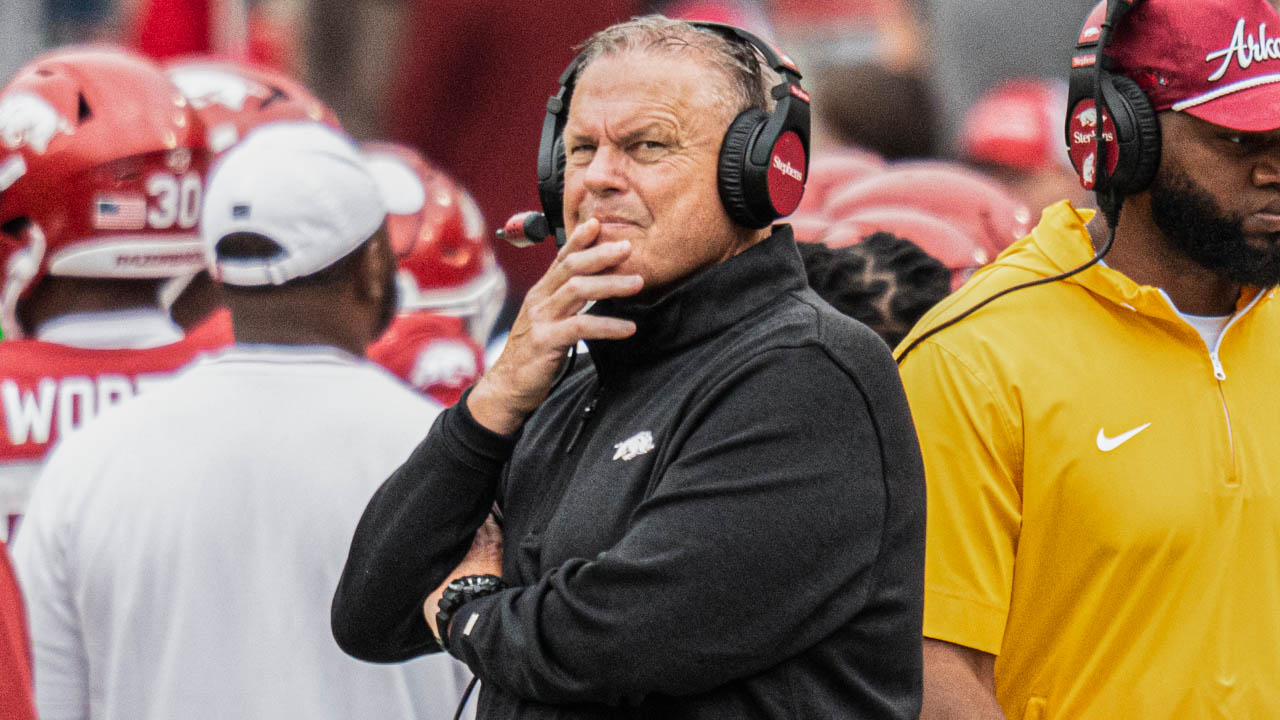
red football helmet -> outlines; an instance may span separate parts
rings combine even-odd
[[[1018,239],[1029,233],[1033,220],[1031,211],[992,180],[976,172],[955,164],[937,161],[921,161],[895,165],[882,172],[857,182],[833,195],[823,210],[832,219],[841,220],[861,210],[882,207],[911,207],[946,220],[976,239],[994,256]]]
[[[880,172],[888,165],[880,156],[870,151],[852,147],[842,147],[835,150],[816,154],[811,162],[803,196],[796,213],[819,213],[832,194],[857,181]]]
[[[820,242],[822,238],[834,224],[832,220],[823,215],[811,213],[802,213],[798,212],[785,219],[785,223],[792,227],[795,241],[801,243],[807,243]]]
[[[208,160],[203,126],[185,99],[152,62],[123,51],[100,47],[67,48],[39,57],[21,69],[0,94],[0,257],[5,272],[0,322],[10,338],[23,335],[16,318],[16,306],[45,275],[108,278],[163,278],[199,271],[204,263],[197,227]]]
[[[386,368],[418,390],[445,406],[456,405],[464,390],[476,382],[484,370],[484,351],[464,329],[462,319],[425,312],[417,312],[396,317],[386,332],[366,350],[368,358]]]
[[[403,191],[390,202],[387,223],[389,238],[399,263],[398,286],[400,313],[428,311],[464,318],[470,336],[484,346],[505,300],[506,280],[497,263],[481,212],[469,193],[445,174],[429,165],[418,152],[404,145],[382,142],[362,143],[368,165]]]
[[[964,283],[977,269],[987,264],[991,257],[985,248],[967,233],[945,220],[912,208],[896,207],[862,209],[834,225],[820,240],[829,247],[838,248],[853,244],[876,232],[887,232],[915,243],[928,254],[942,262],[951,272],[951,287],[953,291]]]
[[[342,129],[336,114],[302,85],[279,72],[230,61],[189,58],[167,64],[166,69],[170,79],[183,93],[200,116],[208,132],[208,147],[216,154],[228,149],[256,127],[276,121],[316,121],[338,130]]]

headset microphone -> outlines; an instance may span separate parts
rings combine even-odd
[[[500,228],[496,232],[497,238],[519,248],[528,247],[540,242],[553,234],[546,217],[542,212],[534,211],[524,211],[514,215]],[[557,246],[563,245],[557,234]]]

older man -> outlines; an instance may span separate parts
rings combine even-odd
[[[368,660],[395,661],[438,649],[436,637],[484,681],[479,718],[914,718],[919,711],[923,477],[914,432],[894,367],[884,346],[867,328],[841,316],[809,290],[789,226],[767,227],[772,217],[734,193],[735,170],[726,162],[765,121],[771,109],[755,48],[730,31],[646,17],[606,29],[589,40],[577,62],[563,135],[565,248],[525,299],[504,354],[459,405],[444,414],[412,457],[385,484],[362,517],[334,604],[333,629],[344,650]],[[591,355],[557,381],[569,350],[584,338]],[[773,90],[780,116],[801,90],[785,82]],[[491,524],[472,538],[495,503],[507,548]],[[785,133],[763,164],[782,166]]]

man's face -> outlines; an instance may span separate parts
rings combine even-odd
[[[1280,131],[1264,133],[1242,133],[1211,124],[1181,113],[1165,113],[1161,117],[1164,140],[1161,166],[1150,191],[1153,220],[1173,248],[1201,266],[1240,284],[1265,287],[1280,284]]]
[[[695,53],[671,51],[627,51],[597,58],[577,80],[564,133],[566,160],[565,185],[565,222],[568,233],[593,216],[602,222],[598,242],[629,240],[634,250],[617,272],[641,274],[648,294],[737,253],[750,235],[731,223],[719,199],[717,184],[718,155],[726,129],[737,112],[733,103],[727,101],[729,79]]]

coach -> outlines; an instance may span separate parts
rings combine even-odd
[[[790,228],[769,223],[795,206],[802,188],[808,130],[808,101],[789,62],[755,38],[730,29],[648,17],[613,26],[589,38],[562,93],[549,106],[544,157],[563,145],[563,196],[544,197],[550,211],[561,199],[567,244],[525,299],[504,354],[457,407],[441,415],[422,444],[374,497],[360,522],[333,604],[333,632],[344,650],[367,661],[394,662],[445,647],[483,680],[479,718],[916,718],[920,707],[924,504],[922,464],[905,398],[887,348],[867,328],[838,314],[808,289]],[[589,359],[565,360],[580,338],[590,346]],[[759,57],[783,74],[773,83]],[[501,527],[485,521],[494,507]]]

